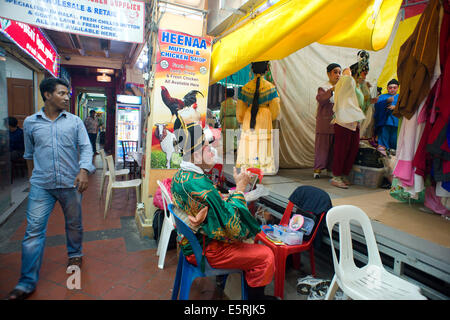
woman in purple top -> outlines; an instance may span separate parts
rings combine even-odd
[[[318,92],[316,96],[318,103],[316,118],[315,154],[314,169],[314,178],[320,178],[321,171],[325,169],[331,171],[334,135],[334,128],[331,123],[333,116],[334,95],[333,97],[334,88],[341,75],[341,66],[335,63],[333,63],[327,66],[327,73],[329,80],[318,88]]]

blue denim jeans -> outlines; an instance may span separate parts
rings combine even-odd
[[[22,244],[22,259],[21,276],[16,288],[29,293],[35,289],[37,282],[44,252],[48,220],[56,202],[59,201],[65,217],[65,226],[68,257],[82,257],[82,237],[83,233],[82,224],[82,214],[81,205],[82,195],[74,188],[46,189],[41,188],[31,185],[28,200],[28,204],[26,212],[27,224],[26,232]]]

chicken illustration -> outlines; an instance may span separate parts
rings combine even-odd
[[[171,97],[166,87],[162,86],[161,89],[161,96],[164,104],[168,107],[171,112],[172,115],[177,115],[179,111],[185,107],[189,107],[193,105],[193,108],[196,109],[196,104],[197,100],[196,97],[199,92],[203,97],[203,95],[200,91],[194,90],[193,90],[186,94],[183,98],[183,100]]]
[[[202,95],[204,97],[202,93],[201,92],[196,90],[193,90],[191,91],[185,95],[183,99],[185,108],[186,107],[190,107],[192,105],[195,110],[197,107],[197,103],[196,105],[197,100],[196,97],[198,93]]]
[[[180,111],[184,106],[184,102],[181,100],[176,98],[172,98],[169,93],[166,87],[162,86],[161,89],[161,96],[164,104],[168,107],[171,112],[172,115],[177,115],[179,109]]]

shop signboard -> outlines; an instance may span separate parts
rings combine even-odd
[[[57,0],[37,0],[31,1],[21,0],[0,0],[0,17],[14,20],[48,29],[94,37],[127,42],[140,43],[144,43],[144,37],[145,5],[144,1],[132,0],[79,0],[75,1]]]
[[[33,58],[44,68],[55,77],[58,77],[59,71],[59,56],[56,50],[46,38],[39,28],[28,24],[6,19],[0,18],[0,32],[2,33]]]
[[[154,97],[152,124],[151,168],[165,168],[169,169],[178,168],[181,161],[181,154],[179,149],[176,145],[176,139],[174,131],[174,125],[179,116],[186,123],[197,122],[204,127],[206,118],[212,37],[200,37],[169,30],[159,30],[158,37],[158,49],[156,57],[155,79],[153,93]]]

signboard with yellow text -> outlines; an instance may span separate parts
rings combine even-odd
[[[200,123],[204,128],[206,115],[212,38],[195,36],[171,30],[159,30],[158,39],[158,50],[156,57],[155,82],[153,92],[154,96],[152,137],[151,156],[151,168],[165,168],[169,169],[178,168],[181,161],[180,151],[176,145],[177,141],[174,132],[174,122],[181,118],[186,124],[195,122]]]

